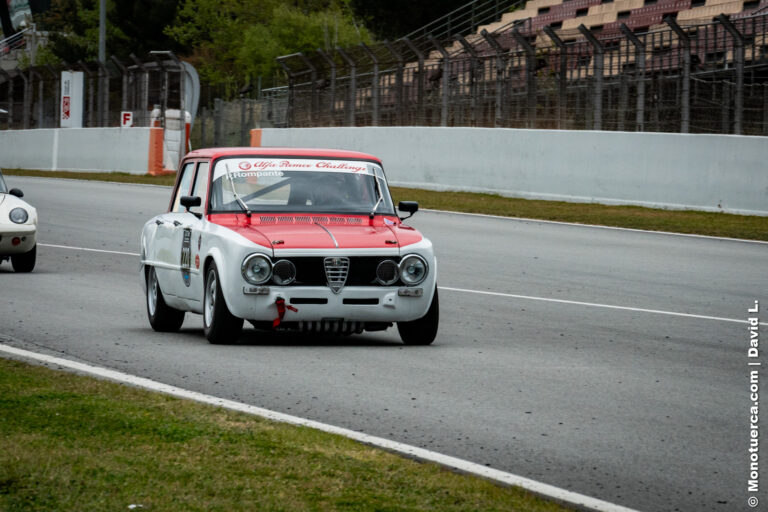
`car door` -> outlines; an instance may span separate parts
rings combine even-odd
[[[178,246],[176,240],[179,226],[183,223],[185,215],[183,207],[179,204],[182,196],[188,195],[194,179],[195,162],[185,162],[180,169],[180,173],[168,212],[158,217],[155,221],[157,225],[152,243],[153,247],[153,259],[155,263],[155,270],[160,287],[164,294],[179,296],[180,263]]]
[[[209,162],[204,160],[196,162],[195,177],[188,195],[201,198],[201,206],[191,208],[189,212],[182,212],[181,225],[177,227],[175,243],[179,249],[179,269],[181,274],[179,282],[179,296],[190,301],[198,302],[202,300],[204,279],[200,252],[205,221],[203,215],[207,201],[209,168]]]

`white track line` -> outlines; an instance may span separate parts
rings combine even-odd
[[[733,238],[694,234],[639,229],[635,228],[625,228],[621,227],[559,221],[555,221],[520,217],[503,216],[487,214],[428,209],[421,209],[420,211],[435,213],[497,219],[538,223],[600,229],[634,232],[641,233],[704,239],[727,241],[768,245],[768,241]]]
[[[88,248],[78,247],[59,245],[39,243],[38,242],[37,246],[49,247],[62,249],[75,250],[81,251],[102,253],[111,254],[125,255],[132,256],[139,256],[139,254],[137,253],[128,252],[105,250]]]
[[[454,288],[440,286],[439,288],[442,290],[464,293],[469,293],[535,301],[549,302],[574,305],[603,308],[628,311],[646,313],[710,320],[747,324],[749,322],[745,319],[736,319],[703,315],[639,308],[575,301],[522,295],[494,292]],[[768,325],[768,322],[760,322],[760,325]]]
[[[448,287],[440,286],[439,289],[449,291],[464,293],[471,293],[517,299],[585,306],[636,312],[667,315],[672,316],[711,320],[746,324],[748,320],[711,316],[641,308],[575,301],[542,297],[529,296],[505,293],[475,290]],[[139,257],[139,253],[123,252],[68,246],[46,244],[39,243],[40,246],[101,253],[126,255]],[[760,322],[760,325],[768,325],[768,322]]]
[[[170,395],[177,397],[257,416],[274,421],[312,428],[351,439],[363,443],[399,453],[492,480],[504,484],[520,487],[538,495],[557,501],[589,510],[604,512],[636,512],[631,509],[523,477],[464,460],[417,447],[343,428],[250,405],[192,391],[117,371],[16,348],[0,343],[0,351],[14,356],[60,366],[91,375]]]

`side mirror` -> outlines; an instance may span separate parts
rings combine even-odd
[[[187,209],[194,207],[199,207],[202,202],[200,197],[196,196],[182,196],[180,199],[180,204]]]
[[[20,189],[16,188],[11,188],[8,193],[19,198],[22,198],[24,195],[22,191]]]
[[[419,207],[418,202],[412,201],[400,201],[398,205],[398,210],[402,212],[411,213],[408,217],[403,218],[400,220],[405,220],[414,215],[418,211]]]

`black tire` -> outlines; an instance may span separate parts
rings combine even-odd
[[[149,267],[147,271],[146,294],[146,301],[147,313],[149,322],[153,329],[158,332],[177,332],[183,323],[186,312],[178,310],[167,305],[164,299],[163,294],[156,276],[154,267]]]
[[[36,244],[31,250],[25,253],[14,255],[11,256],[11,261],[14,271],[20,273],[26,273],[30,272],[34,269],[36,262]]]
[[[203,306],[203,320],[205,336],[211,344],[225,344],[235,342],[241,333],[243,325],[243,319],[234,316],[229,310],[221,289],[221,284],[215,263],[212,261],[206,273],[204,289]]]
[[[435,339],[437,334],[439,321],[439,308],[438,291],[436,286],[430,308],[424,316],[416,320],[408,322],[398,322],[397,326],[400,337],[405,345],[430,345]]]

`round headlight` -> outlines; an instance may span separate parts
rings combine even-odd
[[[412,255],[404,257],[400,264],[400,277],[404,284],[409,285],[416,285],[422,282],[426,277],[428,270],[428,266],[424,259],[417,255]]]
[[[390,285],[396,282],[399,276],[398,267],[396,262],[392,260],[383,260],[378,264],[376,271],[376,277],[379,284],[386,286]]]
[[[22,208],[15,208],[10,211],[9,216],[10,220],[15,223],[20,224],[26,223],[29,217],[26,210]]]
[[[271,277],[272,271],[271,261],[265,256],[258,254],[254,254],[245,258],[242,265],[241,270],[243,276],[245,280],[252,284],[261,284],[267,281]]]
[[[273,265],[273,274],[272,278],[274,283],[278,285],[289,285],[296,279],[296,267],[290,260],[280,260]]]

